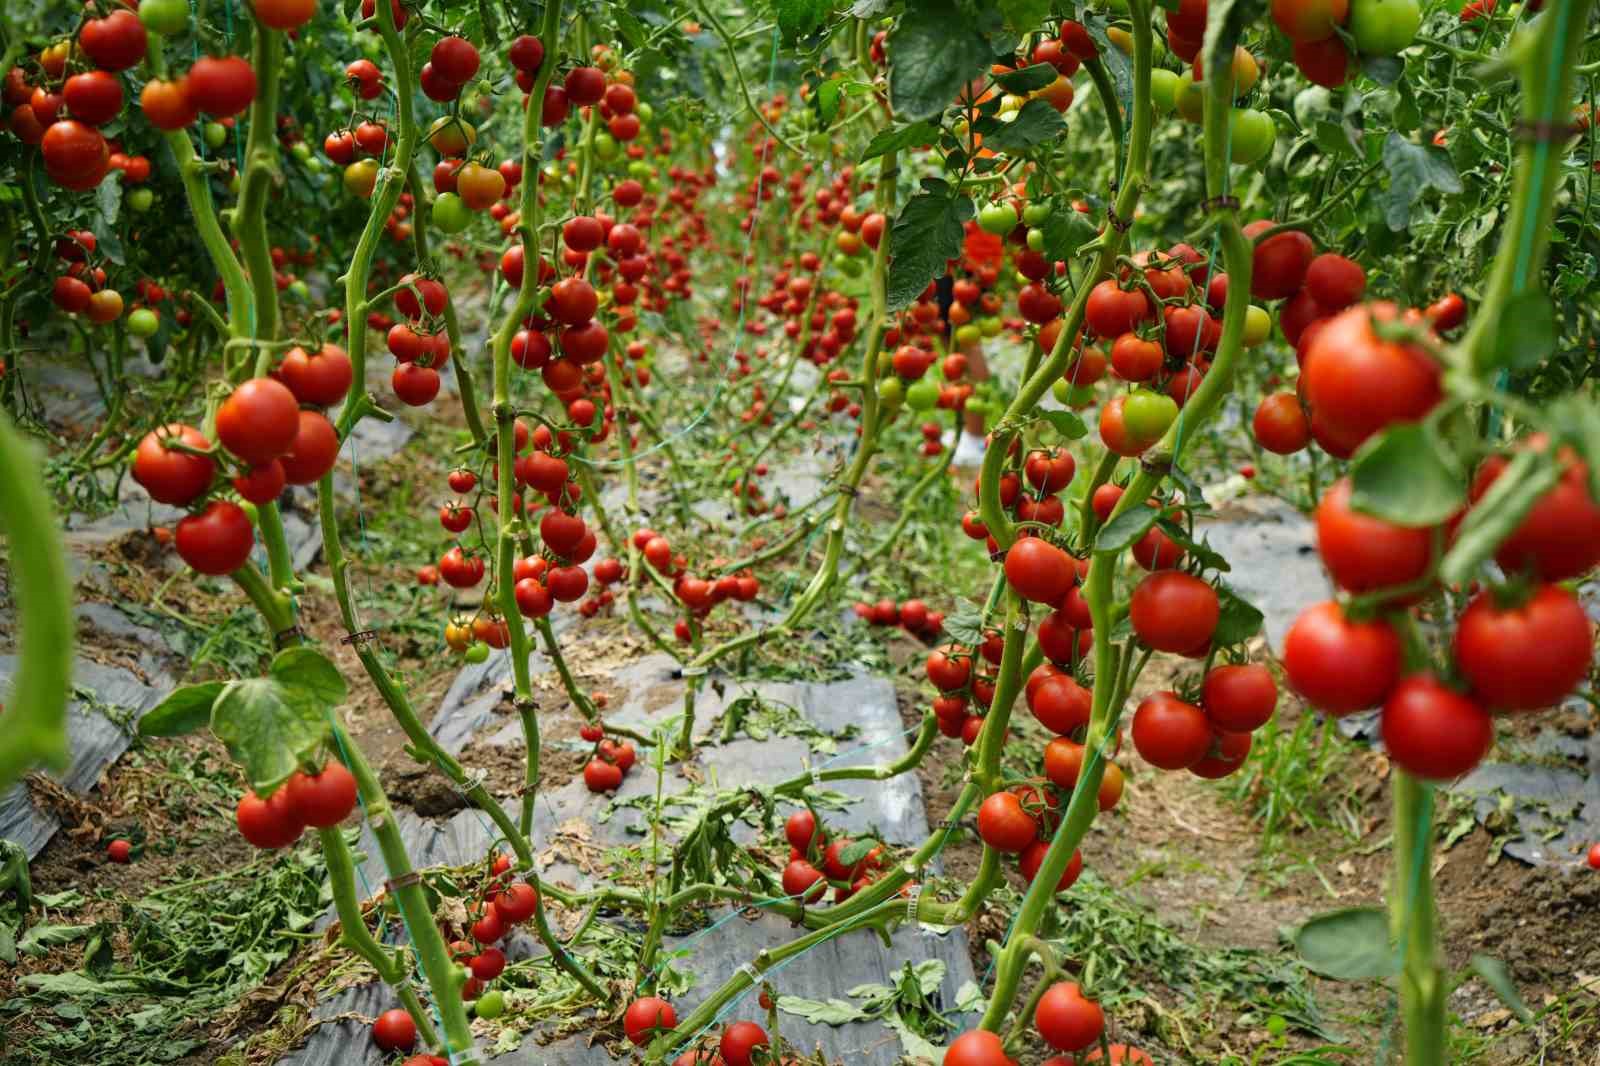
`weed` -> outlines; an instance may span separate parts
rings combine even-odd
[[[1276,716],[1254,735],[1249,759],[1241,772],[1225,779],[1220,786],[1229,798],[1245,807],[1261,824],[1260,851],[1267,855],[1281,845],[1280,833],[1317,828],[1334,828],[1353,841],[1361,837],[1359,810],[1349,782],[1349,746],[1331,720],[1303,713],[1290,731],[1285,729]]]

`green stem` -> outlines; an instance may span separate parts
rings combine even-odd
[[[1395,771],[1393,824],[1394,878],[1390,896],[1390,925],[1392,938],[1402,946],[1401,1003],[1406,1029],[1407,1066],[1442,1066],[1447,1061],[1446,998],[1449,987],[1438,956],[1432,880],[1432,787],[1404,771]]]
[[[277,101],[279,92],[282,33],[257,25],[252,46],[252,63],[258,78],[258,91],[249,113],[250,127],[245,148],[239,200],[233,216],[233,224],[248,271],[253,296],[250,335],[258,339],[275,340],[278,326],[278,296],[264,213],[274,179],[278,177]],[[260,351],[251,372],[259,375],[270,368],[270,352]]]

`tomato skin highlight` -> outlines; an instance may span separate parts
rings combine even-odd
[[[1594,628],[1576,595],[1556,585],[1542,585],[1522,604],[1501,609],[1489,590],[1474,598],[1458,620],[1454,640],[1455,660],[1476,698],[1496,710],[1529,711],[1556,705],[1586,678],[1593,655]]]
[[[1338,602],[1327,601],[1304,610],[1286,633],[1282,658],[1291,686],[1317,708],[1337,716],[1380,705],[1399,680],[1402,656],[1399,637],[1388,623],[1382,621],[1354,622],[1348,620]]]
[[[1468,772],[1480,763],[1494,742],[1493,718],[1478,703],[1446,686],[1427,673],[1405,677],[1395,687],[1384,704],[1381,716],[1381,733],[1391,759],[1414,776],[1433,781],[1451,780]]]

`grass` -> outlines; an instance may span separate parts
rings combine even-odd
[[[1244,807],[1261,825],[1260,849],[1263,856],[1273,854],[1284,846],[1283,834],[1311,829],[1333,829],[1353,842],[1361,837],[1360,809],[1355,797],[1350,770],[1352,747],[1337,730],[1334,720],[1303,713],[1289,730],[1276,716],[1254,735],[1251,753],[1242,771],[1223,780],[1220,787],[1229,798]]]

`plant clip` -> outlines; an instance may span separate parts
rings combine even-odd
[[[472,790],[482,786],[488,778],[488,772],[480,767],[469,770],[463,770],[461,782],[450,779],[452,789],[455,793],[464,797],[470,794]],[[519,795],[526,791],[527,786],[523,785],[519,790]]]
[[[1573,124],[1547,120],[1530,121],[1525,119],[1519,119],[1512,124],[1512,135],[1520,141],[1535,143],[1563,143],[1583,132],[1584,128]]]
[[[679,672],[681,677],[686,678],[690,678],[703,676],[709,672],[709,667],[702,665],[699,666],[689,665],[681,668]]]
[[[352,633],[340,639],[340,644],[353,645],[368,643],[376,640],[378,636],[378,629],[370,629]]]
[[[852,498],[858,496],[858,491],[856,487],[847,483],[842,482],[837,485],[837,491]]]
[[[923,885],[919,882],[910,886],[907,896],[905,919],[907,922],[916,920],[918,912]]]
[[[398,890],[420,884],[423,880],[420,872],[413,870],[397,877],[385,880],[385,886],[390,895],[396,895]]]
[[[1221,208],[1235,210],[1240,209],[1241,203],[1237,197],[1229,195],[1222,195],[1207,198],[1201,202],[1202,212],[1208,214],[1217,209]]]
[[[273,634],[274,646],[280,649],[286,646],[293,640],[303,636],[303,631],[298,625],[294,625]]]
[[[745,975],[750,981],[753,987],[761,982],[761,974],[752,961],[747,961],[739,967],[735,973]]]

